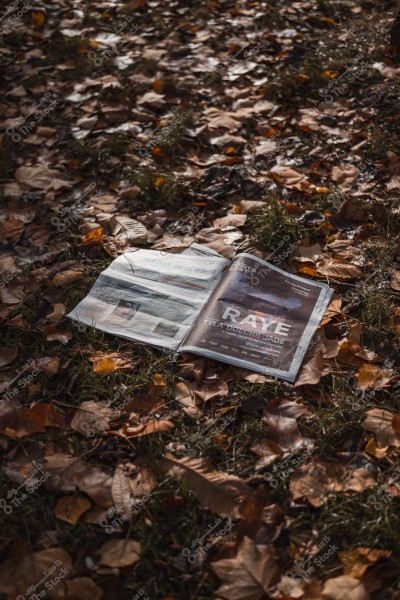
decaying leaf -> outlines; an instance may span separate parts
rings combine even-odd
[[[269,549],[262,546],[257,546],[249,537],[244,537],[237,554],[236,558],[224,559],[211,563],[211,567],[216,574],[224,583],[218,588],[217,593],[219,597],[228,600],[260,600],[268,595],[268,591],[274,581],[278,571],[273,552]]]
[[[91,502],[85,497],[79,495],[77,496],[64,496],[58,500],[55,509],[55,516],[59,519],[73,525],[77,523],[82,515],[91,507]]]
[[[379,369],[379,367],[373,364],[366,364],[368,363],[362,365],[356,375],[357,381],[357,388],[363,390],[378,390],[388,386],[391,380],[393,373],[393,369]]]
[[[18,348],[14,348],[10,347],[9,348],[5,348],[0,350],[0,367],[2,367],[7,365],[14,361],[16,357],[18,352]]]
[[[388,411],[376,408],[370,410],[366,413],[366,417],[362,424],[365,429],[374,433],[379,447],[392,446],[400,447],[400,432],[397,425],[398,421],[398,415],[394,415]]]
[[[114,505],[120,514],[129,515],[131,506],[131,496],[130,498],[131,490],[129,480],[124,471],[121,467],[117,467],[114,474],[113,479],[111,490]]]
[[[289,488],[294,500],[298,500],[302,498],[307,498],[311,505],[315,507],[322,506],[328,499],[331,494],[344,491],[363,491],[366,487],[375,485],[375,478],[371,471],[361,465],[359,468],[355,468],[347,469],[346,466],[337,460],[318,458],[312,458],[295,470],[290,480]]]
[[[120,568],[131,567],[140,559],[141,545],[139,542],[131,539],[113,539],[104,543],[99,550],[99,559],[98,563],[101,567],[103,565],[114,568]]]
[[[209,462],[203,459],[194,459],[186,457],[179,459],[168,453],[163,462],[163,467],[169,475],[185,482],[196,496],[200,503],[218,514],[226,514],[233,517],[237,514],[240,497],[250,493],[250,489],[246,483],[238,477],[215,470]]]
[[[345,575],[334,578],[328,579],[323,586],[323,597],[327,600],[369,600],[370,596],[363,583],[358,580],[360,579],[346,575]]]
[[[21,556],[16,556],[5,561],[0,567],[0,592],[8,594],[10,598],[26,598],[26,589],[32,589],[32,586],[36,586],[32,591],[39,595],[42,591],[42,595],[37,597],[45,597],[51,600],[63,600],[64,596],[62,585],[46,588],[43,573],[52,573],[52,580],[60,576],[60,581],[64,580],[70,577],[72,573],[72,562],[68,553],[61,548],[51,548]]]
[[[76,431],[89,438],[96,434],[102,433],[109,430],[110,426],[110,421],[112,414],[112,410],[107,402],[97,402],[90,400],[92,401],[84,401],[78,409],[71,422],[71,428]]]

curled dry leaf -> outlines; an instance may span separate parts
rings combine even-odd
[[[202,416],[202,412],[197,405],[198,401],[194,393],[197,388],[197,383],[194,382],[188,383],[181,382],[175,385],[175,400],[183,406],[183,411],[190,417],[194,419],[198,419]]]
[[[194,394],[203,402],[204,402],[227,395],[229,390],[226,381],[221,381],[219,382],[214,382],[210,383],[206,382],[201,389],[195,390]]]
[[[320,351],[313,357],[307,362],[303,364],[300,370],[296,381],[293,387],[299,387],[305,385],[315,385],[319,383],[321,378],[322,372],[323,363],[322,352]]]
[[[242,480],[236,476],[215,470],[209,462],[203,459],[194,459],[186,457],[179,459],[168,453],[163,462],[163,468],[170,475],[186,483],[196,496],[199,502],[214,512],[221,514],[226,514],[232,517],[236,516],[240,499],[243,495],[249,495],[251,491],[248,485]]]
[[[141,545],[139,542],[129,539],[125,540],[119,539],[113,539],[106,542],[100,547],[98,565],[101,566],[106,566],[114,568],[120,568],[131,567],[140,559]]]
[[[386,446],[393,446],[400,447],[400,431],[398,427],[399,415],[394,415],[388,411],[376,408],[368,411],[362,425],[367,431],[373,432],[376,436],[378,446],[382,448]]]
[[[65,270],[67,271],[62,271],[56,274],[52,281],[53,284],[57,286],[68,286],[76,281],[80,280],[83,276],[83,272],[74,270]],[[65,308],[64,313],[65,315]]]
[[[267,435],[268,433],[268,439],[272,441],[284,450],[288,450],[300,447],[303,443],[303,439],[299,432],[297,424],[297,419],[306,414],[308,410],[303,406],[295,402],[285,399],[276,398],[269,402],[265,408],[262,419],[264,423],[268,426]]]
[[[55,509],[55,517],[72,525],[77,523],[82,515],[92,506],[90,501],[84,497],[79,495],[77,496],[64,496],[58,500]]]
[[[268,591],[276,578],[278,569],[275,560],[274,553],[263,546],[257,546],[249,537],[244,537],[237,554],[236,558],[224,559],[211,563],[211,567],[218,577],[224,582],[217,590],[218,597],[228,600],[260,600],[268,595]]]
[[[170,430],[174,428],[174,424],[170,421],[165,419],[156,419],[148,421],[146,424],[135,426],[124,425],[120,432],[127,438],[136,437],[140,437],[154,433],[159,432],[166,431]]]
[[[58,341],[65,345],[72,339],[72,331],[64,331],[58,330],[54,325],[50,325],[44,328],[44,332],[47,341]]]

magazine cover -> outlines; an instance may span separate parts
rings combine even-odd
[[[250,254],[240,254],[231,263],[182,345],[180,349],[212,357],[233,364],[292,381],[294,381],[309,344],[331,298],[333,291],[325,284],[308,280],[285,272]]]

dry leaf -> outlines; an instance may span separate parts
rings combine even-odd
[[[366,363],[367,364],[363,364],[355,376],[357,379],[357,389],[366,390],[378,390],[387,387],[391,380],[393,375],[393,369],[385,369],[381,370],[378,366]]]
[[[307,498],[311,505],[315,507],[322,506],[328,499],[331,494],[349,490],[362,492],[366,487],[375,485],[375,479],[369,469],[364,466],[357,468],[353,465],[351,469],[347,469],[341,462],[331,459],[317,458],[313,458],[295,470],[290,480],[289,487],[294,500],[298,500],[302,498]]]
[[[66,577],[70,576],[72,569],[72,562],[70,556],[61,548],[52,548],[31,553],[23,556],[16,556],[5,561],[0,567],[0,592],[8,594],[9,598],[26,598],[26,591],[36,585],[35,591],[38,597],[45,597],[51,600],[63,600],[64,596],[63,585],[56,585],[51,589],[45,588],[45,584],[38,585],[43,579],[43,573],[48,572],[52,570],[52,579],[60,576],[61,581]]]
[[[245,482],[236,476],[215,470],[209,462],[203,459],[194,459],[186,457],[178,459],[172,455],[167,454],[163,462],[163,468],[167,471],[169,475],[185,482],[196,496],[199,502],[214,512],[221,514],[226,514],[233,517],[237,514],[240,497],[244,495],[249,495],[251,490]]]
[[[65,600],[103,600],[103,590],[93,582],[90,578],[86,577],[80,577],[66,582],[67,593],[66,594]]]
[[[395,415],[385,410],[376,408],[368,411],[365,419],[361,424],[363,428],[374,433],[379,447],[392,446],[400,447],[400,435],[396,432],[395,427],[397,428],[397,424],[396,417],[399,415]]]
[[[319,383],[321,378],[323,365],[322,352],[318,352],[318,353],[302,366],[297,377],[294,387],[299,387],[305,385],[315,385]]]
[[[114,474],[113,479],[111,490],[114,505],[118,512],[124,515],[131,515],[131,504],[132,504],[130,496],[131,492],[129,480],[124,471],[121,467],[117,467]]]
[[[369,600],[370,596],[366,590],[365,585],[356,578],[346,575],[345,575],[334,578],[328,579],[323,586],[323,595],[325,600]]]
[[[102,433],[110,429],[110,420],[113,412],[108,403],[104,402],[84,401],[78,409],[71,422],[71,428],[76,431],[89,438],[95,434]]]
[[[113,216],[110,222],[111,234],[121,240],[128,241],[134,244],[143,244],[147,242],[149,233],[144,225],[138,221],[129,217],[130,216],[118,214],[120,215]]]
[[[113,539],[104,543],[99,550],[99,559],[98,564],[114,568],[120,568],[131,567],[140,559],[141,545],[139,542],[129,539],[125,540],[119,539]]]
[[[284,450],[292,450],[299,447],[303,444],[303,439],[299,432],[297,424],[297,419],[308,412],[306,408],[300,404],[289,400],[276,398],[267,404],[264,410],[262,420],[268,427],[267,432],[269,440],[271,440]]]
[[[339,260],[331,258],[332,259],[325,259],[319,262],[316,269],[319,274],[328,277],[332,278],[336,280],[345,281],[359,279],[363,277],[363,273],[356,265],[339,261]]]
[[[392,552],[378,549],[374,549],[366,547],[358,547],[343,551],[339,551],[338,555],[344,567],[344,575],[346,575],[360,579],[365,573],[369,566],[370,566],[383,558],[387,558],[391,556]]]
[[[55,509],[55,516],[59,519],[73,525],[77,523],[82,515],[92,506],[90,501],[84,497],[79,495],[77,496],[64,496],[58,500]]]
[[[216,574],[224,583],[218,588],[217,593],[219,597],[228,600],[260,600],[265,597],[269,597],[268,592],[277,575],[278,571],[274,555],[272,551],[261,546],[257,546],[252,539],[244,537],[237,554],[236,558],[224,559],[211,563],[211,567]]]

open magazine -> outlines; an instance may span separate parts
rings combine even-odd
[[[140,250],[127,252],[115,259],[99,277],[88,295],[68,316],[77,321],[130,340],[144,342],[170,351],[191,352],[293,382],[315,331],[328,305],[333,292],[326,284],[305,279],[288,273],[250,254],[242,253],[230,261],[204,246],[194,244],[181,253],[173,254],[155,250]]]

